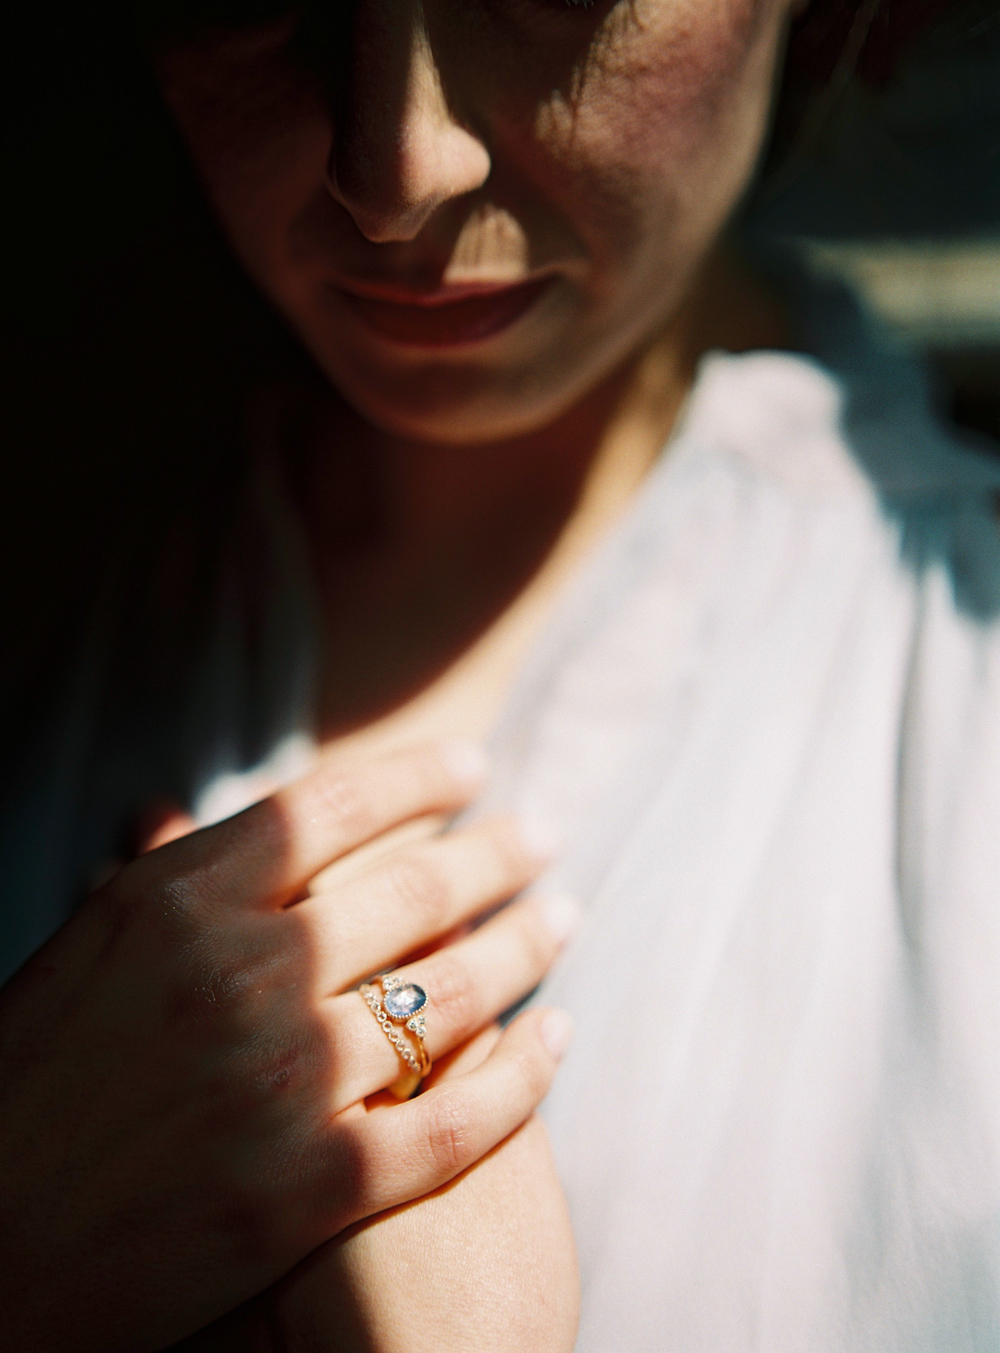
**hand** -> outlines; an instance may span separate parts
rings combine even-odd
[[[579,1281],[569,1216],[542,1120],[534,1117],[455,1180],[426,1197],[367,1220],[319,1250],[279,1284],[270,1304],[267,1324],[281,1353],[571,1353],[575,1342],[579,1303]],[[445,1083],[479,1065],[500,1036],[489,1029],[442,1068],[434,1083]],[[554,1021],[552,1051],[559,1053],[567,1030]]]
[[[124,867],[0,993],[0,1300],[6,1341],[19,1352],[161,1348],[263,1289],[323,1242],[357,1220],[433,1190],[491,1149],[529,1115],[547,1088],[555,1064],[531,1023],[511,1028],[483,1066],[386,1113],[367,1114],[362,1101],[399,1075],[399,1058],[352,985],[520,890],[544,861],[511,821],[484,822],[394,851],[315,895],[303,895],[306,882],[330,863],[407,819],[461,808],[477,787],[443,751],[419,751],[359,763],[331,760],[307,778],[228,821],[172,842]],[[526,898],[473,933],[405,970],[430,993],[427,1045],[434,1058],[461,1043],[538,982],[559,944],[538,903]]]
[[[426,1197],[364,1221],[316,1251],[271,1290],[180,1346],[171,1353],[571,1353],[576,1337],[579,1295],[575,1250],[566,1207],[541,1119],[534,1117],[451,1183]],[[479,1066],[500,1037],[493,1028],[434,1069],[433,1083],[447,1083]],[[553,1054],[558,1054],[566,1028],[555,1021],[549,1032]],[[381,1095],[370,1106],[373,1113],[391,1112]],[[533,1012],[521,1019],[546,1019],[546,1012]]]

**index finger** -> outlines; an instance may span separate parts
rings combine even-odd
[[[137,881],[148,870],[183,875],[215,898],[238,900],[242,905],[283,907],[319,871],[347,853],[406,821],[432,814],[451,814],[467,806],[481,787],[486,773],[486,756],[472,743],[453,741],[368,757],[329,755],[314,771],[233,817],[164,846],[129,866]]]

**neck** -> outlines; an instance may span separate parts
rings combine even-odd
[[[373,514],[369,526],[381,549],[417,551],[430,542],[481,538],[484,527],[529,511],[552,519],[552,526],[564,527],[577,511],[593,512],[595,493],[615,500],[635,487],[670,434],[701,354],[712,346],[730,350],[780,345],[785,327],[774,300],[731,254],[721,248],[709,259],[673,320],[641,351],[553,423],[523,436],[471,446],[417,442],[378,430],[347,408],[337,411],[336,445],[353,448],[352,460],[364,463],[365,508]],[[332,551],[343,549],[345,538],[330,515],[342,512],[344,459],[319,453],[308,466],[308,510]]]
[[[780,344],[782,319],[769,295],[721,251],[706,265],[676,317],[644,349],[555,422],[525,436],[472,447],[416,443],[378,431],[351,411],[337,410],[329,435],[313,437],[296,479],[332,644],[344,660],[323,721],[328,731],[355,728],[405,701],[440,675],[524,595],[549,595],[623,510],[671,433],[701,354],[710,347],[733,349]]]

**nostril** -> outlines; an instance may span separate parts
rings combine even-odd
[[[339,135],[326,165],[325,184],[332,197],[348,211],[361,233],[374,243],[413,240],[441,205],[481,188],[489,176],[491,165],[485,146],[471,133],[451,122],[443,126],[412,127],[375,147],[360,133]]]
[[[332,159],[327,166],[325,182],[328,191],[335,200],[348,211],[360,233],[373,243],[384,243],[414,239],[434,209],[421,211],[419,204],[407,203],[398,197],[390,197],[385,183],[374,188],[366,183],[359,183],[356,177],[340,173]]]

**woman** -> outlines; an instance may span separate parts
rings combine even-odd
[[[937,427],[912,368],[868,330],[846,298],[783,266],[761,277],[725,237],[761,154],[794,10],[789,0],[657,0],[572,6],[537,0],[361,0],[349,7],[170,7],[147,30],[157,80],[232,251],[315,363],[273,363],[243,405],[251,471],[242,498],[197,538],[154,538],[149,578],[130,592],[129,551],[111,562],[61,701],[23,755],[8,820],[8,879],[36,944],[66,908],[72,876],[146,803],[141,854],[95,893],[4,990],[4,1304],[17,1348],[158,1348],[190,1334],[197,1346],[570,1349],[577,1336],[574,1244],[537,1106],[569,1037],[563,1015],[529,1009],[499,1037],[490,1022],[537,985],[574,924],[566,887],[585,902],[585,923],[542,992],[570,1009],[578,1029],[546,1111],[581,1259],[580,1349],[988,1348],[997,1338],[995,1029],[1000,721],[1000,576],[994,463]],[[384,1094],[423,1047],[388,1019],[390,987],[358,981],[402,962],[400,979],[427,993],[428,1090],[406,1104]],[[395,828],[455,814],[471,802],[485,773],[464,739],[488,734],[500,710],[488,792],[472,818],[431,839],[401,840]],[[853,61],[879,7],[863,5],[832,38]],[[534,883],[554,857],[546,823],[563,842],[546,883],[468,934],[467,924]],[[182,633],[183,663],[155,646]]]

